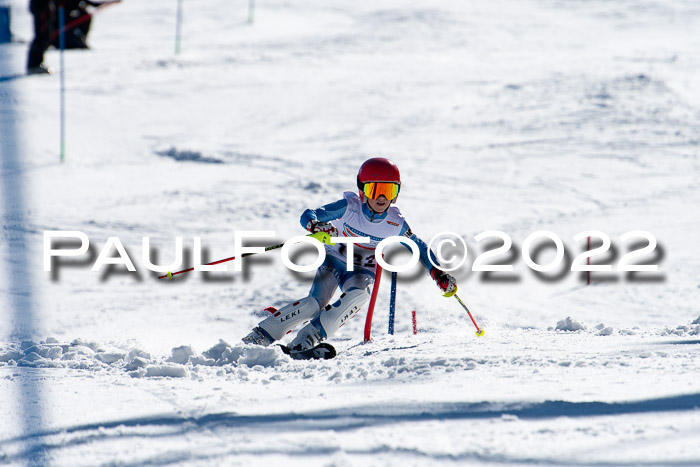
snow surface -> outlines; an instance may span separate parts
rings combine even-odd
[[[174,56],[176,1],[125,1],[96,15],[89,40],[92,50],[66,52],[66,163],[59,163],[59,76],[22,76],[33,25],[24,0],[2,0],[11,7],[14,43],[0,45],[0,214],[0,463],[66,465],[624,465],[700,466],[700,286],[698,156],[700,144],[700,3],[693,1],[453,1],[257,2],[254,25],[248,24],[247,2],[184,2],[182,54]],[[284,268],[277,252],[250,259],[244,273],[192,274],[163,282],[142,266],[142,237],[148,236],[160,263],[173,261],[174,236],[182,236],[190,259],[193,237],[200,236],[209,260],[231,256],[235,230],[276,230],[278,241],[303,233],[297,221],[302,210],[336,200],[344,190],[353,190],[358,164],[374,154],[393,158],[402,170],[400,205],[413,230],[426,241],[442,230],[456,232],[467,240],[471,259],[456,273],[461,295],[486,333],[480,339],[458,302],[441,297],[429,277],[417,270],[398,279],[396,335],[386,336],[389,278],[385,275],[375,312],[373,341],[362,345],[363,313],[331,339],[340,354],[331,361],[293,362],[278,349],[243,346],[239,339],[273,307],[306,295],[312,274],[294,274]],[[618,236],[639,229],[654,233],[660,246],[640,261],[660,264],[659,274],[593,273],[591,287],[580,272],[533,273],[519,255],[525,237],[542,228],[557,233],[566,244],[568,264],[585,246],[572,235],[592,228],[609,234],[617,250],[599,261],[615,264],[629,248]],[[514,273],[470,273],[471,261],[486,248],[473,237],[486,230],[501,230],[512,237]],[[61,261],[53,272],[43,272],[43,235],[45,230],[80,230],[91,238],[90,255]],[[121,266],[95,274],[89,270],[109,237],[120,237],[139,273],[126,273]],[[45,60],[58,71],[59,53],[51,50]],[[417,310],[418,335],[411,335],[411,310]],[[544,249],[537,261],[546,263],[552,252]]]

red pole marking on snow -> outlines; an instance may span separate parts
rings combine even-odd
[[[590,250],[591,237],[589,236],[588,236],[587,251],[591,251]],[[590,285],[590,271],[587,271],[587,285]],[[590,265],[590,256],[588,256],[587,259],[587,264]]]
[[[113,1],[108,1],[103,3],[99,6],[92,12],[87,13],[67,23],[63,28],[53,32],[51,36],[51,41],[55,40],[59,35],[61,31],[66,32],[76,27],[90,19],[97,13],[105,8],[120,2],[122,0],[115,0]]]
[[[416,335],[417,333],[417,329],[416,312],[414,309],[412,312],[412,321],[413,335]]]
[[[375,280],[370,300],[365,324],[364,335],[364,342],[368,342],[371,338],[372,317],[380,283],[382,269],[379,264],[377,264],[375,274]]]

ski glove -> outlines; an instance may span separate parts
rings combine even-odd
[[[454,277],[444,272],[438,268],[434,267],[430,272],[431,277],[433,278],[445,297],[450,297],[457,292],[457,285],[456,281]]]
[[[336,227],[332,223],[328,222],[320,222],[316,220],[311,220],[307,223],[306,228],[310,233],[322,232],[326,233],[331,237],[338,237],[339,233]]]

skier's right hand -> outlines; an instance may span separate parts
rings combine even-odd
[[[444,297],[450,297],[454,295],[457,291],[457,286],[456,279],[452,276],[446,273],[438,268],[434,267],[430,272],[430,274],[433,279],[442,292]]]
[[[331,237],[338,237],[339,233],[336,227],[332,223],[328,222],[322,222],[315,220],[311,220],[307,223],[306,228],[310,233],[322,232],[326,233]]]

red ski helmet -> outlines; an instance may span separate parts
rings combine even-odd
[[[398,195],[398,191],[401,183],[399,168],[390,160],[385,158],[377,157],[369,159],[363,163],[358,172],[357,179],[357,185],[360,191],[360,196],[364,199],[364,189],[366,183],[375,182],[386,182],[398,185],[396,192],[396,196],[391,200],[394,201]]]

